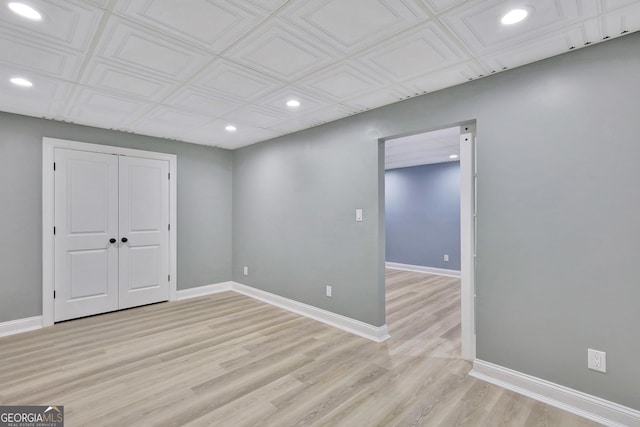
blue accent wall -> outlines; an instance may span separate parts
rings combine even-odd
[[[385,176],[386,236],[386,261],[398,263],[455,270],[460,270],[460,162],[442,163],[387,170]],[[449,262],[443,261],[443,254],[449,254]]]

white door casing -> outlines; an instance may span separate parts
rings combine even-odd
[[[460,153],[461,205],[460,209],[461,215],[460,219],[461,231],[461,355],[463,359],[474,361],[476,353],[475,310],[475,273],[476,251],[476,171],[475,144],[475,137],[473,133],[463,133],[460,137]]]
[[[169,231],[169,166],[168,161],[124,156],[120,156],[119,205],[119,259],[120,263],[119,286],[119,309],[128,308],[169,299],[169,254],[168,249]]]
[[[89,159],[104,159],[91,154],[100,153],[115,159],[116,164],[115,195],[120,191],[117,174],[118,156],[125,156],[136,164],[138,160],[143,160],[142,170],[149,167],[155,161],[161,161],[154,166],[158,171],[150,174],[162,173],[166,179],[160,185],[169,191],[158,190],[155,195],[143,195],[140,201],[136,200],[134,206],[138,216],[133,219],[132,232],[139,243],[138,247],[158,247],[159,257],[168,260],[163,269],[159,268],[156,282],[165,287],[159,294],[149,279],[152,275],[141,266],[147,265],[150,256],[136,256],[133,263],[138,269],[137,275],[129,284],[139,288],[137,297],[147,298],[144,303],[163,300],[176,300],[177,267],[176,244],[177,231],[176,212],[177,168],[175,155],[50,138],[46,137],[43,140],[43,296],[43,326],[49,326],[62,318],[57,317],[56,308],[57,301],[61,296],[54,286],[59,272],[56,263],[56,239],[60,234],[61,230],[56,222],[56,206],[56,174],[60,173],[64,165],[55,165],[56,152],[60,150],[76,150],[85,163]],[[95,224],[97,220],[93,217],[86,220],[76,221],[74,239],[68,241],[75,243],[77,235],[91,238],[96,248],[86,254],[79,252],[73,256],[93,259],[93,267],[89,268],[86,264],[75,271],[76,276],[85,275],[95,276],[97,257],[104,253],[108,263],[115,258],[118,265],[122,246],[121,237],[116,226],[115,234],[111,236],[111,228],[105,227],[109,233],[101,232]],[[157,221],[164,222],[164,237],[158,235],[161,225],[157,226],[158,231],[153,231],[149,226],[149,216],[144,217],[144,207],[159,203],[168,208],[166,212],[158,217]],[[91,191],[89,183],[82,183],[71,190],[78,193],[89,192],[91,203],[78,206],[73,208],[88,210],[95,217],[98,207],[90,205],[96,203],[98,192]],[[134,174],[134,193],[140,194],[141,188],[149,184],[149,175],[139,171]],[[120,305],[118,283],[120,279],[116,270],[115,288],[116,310]],[[99,300],[96,290],[98,286],[94,279],[93,290],[87,288],[85,292],[93,295],[84,297]],[[81,301],[82,297],[78,297],[78,290],[69,287],[67,293],[75,292],[73,300]],[[85,312],[72,312],[66,318],[84,316]],[[118,223],[119,202],[115,202],[115,218]],[[85,171],[95,181],[98,174]],[[99,235],[102,246],[94,243],[99,238],[90,234]],[[67,247],[67,243],[63,242],[62,246],[58,245],[60,250]],[[114,244],[108,243],[111,238],[117,239]],[[155,242],[149,239],[155,234],[157,238]],[[100,311],[110,311],[105,305]],[[110,234],[104,241],[103,234]],[[79,250],[85,250],[83,246],[78,246]],[[108,295],[113,298],[109,287]],[[134,255],[142,254],[143,249]],[[159,280],[164,277],[164,284]],[[56,297],[54,300],[54,290],[56,290]],[[133,248],[129,245],[126,250]],[[157,197],[160,192],[163,196]],[[152,250],[143,255],[148,255]],[[140,224],[141,221],[148,224]]]
[[[113,155],[63,149],[55,149],[56,174],[55,187],[55,214],[56,218],[55,269],[56,294],[55,303],[55,320],[59,321],[116,310],[118,306],[118,248],[108,241],[118,236],[118,157]]]

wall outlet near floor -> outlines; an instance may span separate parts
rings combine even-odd
[[[328,285],[326,287],[326,296],[328,297],[332,297],[332,286]]]
[[[243,272],[246,277],[248,274],[248,266],[244,266]]]
[[[601,372],[606,373],[606,352],[592,349],[588,349],[588,367],[589,369]]]
[[[448,262],[449,260],[449,256],[448,254],[444,254],[444,256],[443,257],[445,262]]]

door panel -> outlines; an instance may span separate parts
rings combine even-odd
[[[55,149],[56,170],[55,177],[55,222],[56,226],[55,245],[55,322],[118,309],[118,248],[108,242],[110,238],[116,238],[118,233],[118,157],[113,155],[62,149]]]
[[[119,307],[124,308],[162,301],[169,300],[169,182],[168,178],[169,166],[168,161],[120,156],[119,206],[119,216],[120,220],[119,235],[120,244],[119,257],[120,268],[119,281]],[[122,243],[124,237],[126,242]]]
[[[109,265],[108,260],[108,249],[98,249],[96,250],[70,251],[67,253],[68,259],[68,275],[69,297],[70,301],[78,299],[103,295],[108,294]]]
[[[134,290],[160,286],[161,282],[160,277],[161,247],[156,244],[151,246],[146,246],[130,247],[128,251],[129,253],[129,260],[130,270],[129,275],[130,289]]]

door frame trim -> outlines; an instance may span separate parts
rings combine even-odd
[[[474,126],[461,126],[460,145],[460,213],[461,259],[461,357],[466,360],[473,361],[476,357],[476,317],[475,313],[476,293],[476,260],[477,234],[477,181],[476,150],[477,144]]]
[[[42,323],[44,327],[53,325],[55,320],[53,292],[55,288],[54,283],[55,244],[53,231],[55,215],[54,205],[55,201],[54,172],[53,166],[55,149],[59,148],[99,153],[129,156],[168,161],[170,177],[169,188],[169,222],[171,226],[169,233],[169,271],[170,277],[169,286],[171,302],[177,300],[177,187],[177,156],[173,154],[155,152],[75,141],[43,137],[42,192],[42,277],[43,284],[42,304]]]

